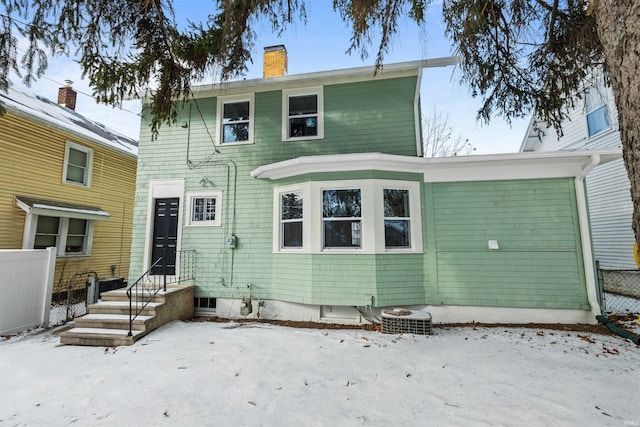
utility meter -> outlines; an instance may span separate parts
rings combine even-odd
[[[230,235],[232,236],[227,237],[225,243],[227,247],[231,249],[235,249],[236,247],[236,236],[234,235]]]

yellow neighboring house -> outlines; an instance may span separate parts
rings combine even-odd
[[[95,271],[100,279],[115,277],[128,277],[137,158],[137,141],[118,133],[82,116],[75,111],[76,94],[70,85],[59,89],[58,104],[24,90],[11,87],[7,94],[0,92],[0,102],[6,111],[0,120],[0,249],[35,249],[56,246],[57,257],[53,293],[64,291],[69,278],[77,272]]]

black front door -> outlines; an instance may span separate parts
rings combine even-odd
[[[154,269],[153,274],[162,275],[160,274],[175,275],[175,268],[177,244],[178,220],[179,198],[167,198],[165,199],[156,199],[155,203],[153,237],[152,263],[155,263],[159,258],[163,258]]]

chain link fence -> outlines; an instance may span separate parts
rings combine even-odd
[[[620,326],[637,334],[640,334],[640,270],[603,270],[598,267],[598,277],[602,298],[602,310],[605,315]]]

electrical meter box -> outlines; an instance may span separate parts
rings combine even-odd
[[[230,235],[232,236],[227,237],[225,241],[226,246],[231,249],[235,249],[236,247],[236,245],[237,239],[235,235]]]

